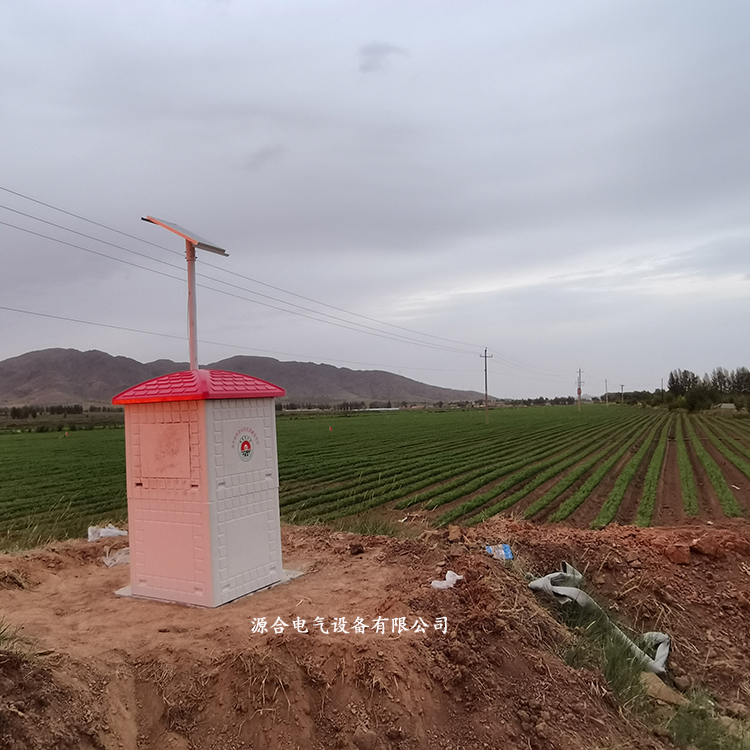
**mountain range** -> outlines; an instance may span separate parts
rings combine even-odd
[[[113,396],[131,386],[162,375],[189,369],[188,364],[164,359],[143,364],[133,359],[94,350],[84,352],[74,349],[55,348],[31,352],[0,361],[0,405],[9,406],[65,404],[102,405],[110,404]],[[288,393],[283,401],[290,403],[336,403],[347,401],[407,403],[425,403],[473,401],[484,397],[480,392],[455,390],[429,385],[384,371],[364,371],[307,362],[283,362],[273,358],[249,356],[235,356],[206,365],[207,369],[228,370],[254,376],[283,387]]]

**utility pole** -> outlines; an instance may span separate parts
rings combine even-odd
[[[581,404],[582,384],[581,376],[582,372],[580,367],[578,371],[577,386],[577,391],[578,411],[580,412],[581,408]]]
[[[484,358],[484,368],[485,390],[485,424],[489,424],[488,409],[488,384],[487,361],[489,358],[493,358],[493,355],[487,355],[487,348],[485,348],[483,356],[480,353],[479,357]]]
[[[664,400],[664,393],[663,380],[663,376],[661,379],[661,402],[663,406]]]
[[[621,384],[621,404],[623,404],[624,400],[624,384]]]
[[[605,403],[608,407],[608,382],[606,378],[605,381]]]

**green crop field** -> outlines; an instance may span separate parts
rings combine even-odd
[[[43,433],[0,433],[0,543],[3,547],[28,546],[54,538],[85,535],[88,524],[103,519],[118,521],[127,518],[126,499],[124,429],[101,429],[82,431]]]
[[[437,526],[454,522],[471,525],[502,512],[541,522],[560,522],[597,527],[613,522],[650,525],[698,514],[713,519],[747,514],[750,496],[750,420],[708,414],[698,415],[616,406],[587,406],[580,410],[568,406],[495,410],[486,426],[482,410],[365,412],[283,417],[277,421],[282,520],[293,523],[335,522],[354,516],[384,514],[391,519],[417,513]],[[118,428],[68,433],[0,434],[0,543],[6,548],[62,537],[84,535],[87,525],[103,521],[123,521],[126,517],[124,431]]]

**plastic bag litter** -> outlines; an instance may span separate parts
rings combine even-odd
[[[88,528],[88,542],[98,541],[99,539],[109,537],[126,536],[129,532],[117,528],[111,523],[104,527],[92,526]]]
[[[433,580],[431,583],[432,588],[439,589],[445,589],[452,588],[458,580],[463,580],[463,575],[457,575],[453,570],[447,571],[445,580]]]
[[[105,566],[110,567],[123,564],[129,564],[130,561],[129,556],[129,546],[116,551],[111,555],[108,547],[105,550],[105,556],[101,559]]]
[[[492,546],[488,545],[485,548],[486,552],[494,558],[501,560],[513,560],[513,555],[512,550],[508,544],[500,544]]]

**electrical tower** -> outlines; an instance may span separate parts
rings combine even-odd
[[[483,356],[481,353],[479,356],[484,359],[484,369],[485,391],[485,424],[489,424],[488,409],[488,380],[487,361],[489,358],[493,358],[493,355],[487,355],[487,348],[485,348]]]

